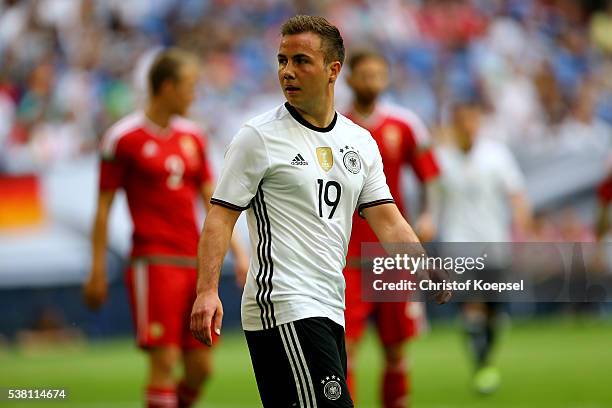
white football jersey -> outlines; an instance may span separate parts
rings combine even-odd
[[[393,202],[383,171],[382,160],[376,144],[369,132],[338,113],[327,128],[318,128],[305,121],[294,108],[287,103],[247,122],[233,139],[225,155],[225,161],[211,203],[237,210],[246,210],[252,254],[247,281],[242,300],[242,322],[244,330],[260,330],[309,317],[326,317],[344,326],[344,295],[345,285],[342,272],[351,231],[353,213],[366,207]]]
[[[454,146],[447,146],[437,149],[437,159],[441,169],[440,184],[442,193],[441,202],[440,239],[445,242],[511,242],[511,214],[509,204],[509,195],[525,191],[525,184],[523,176],[518,165],[509,149],[502,143],[488,138],[484,134],[476,139],[475,145],[466,154]]]

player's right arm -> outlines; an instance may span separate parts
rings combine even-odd
[[[230,242],[230,248],[233,254],[235,263],[234,268],[236,282],[239,288],[244,288],[246,281],[246,277],[249,266],[249,257],[247,252],[240,241],[237,230],[234,233]],[[203,184],[201,191],[202,199],[205,204],[207,213],[211,210],[212,206],[211,201],[213,194],[213,184],[209,182]]]
[[[248,208],[270,163],[262,136],[253,127],[245,126],[239,132],[230,145],[225,155],[224,166],[219,177],[215,191],[211,200],[212,206],[206,218],[199,244],[197,298],[193,306],[191,320],[191,331],[198,340],[208,345],[212,344],[212,329],[219,336],[222,322],[223,310],[218,294],[219,277],[223,260],[229,247],[233,230],[240,213]]]
[[[109,191],[100,191],[97,204],[97,208],[95,218],[91,240],[92,240],[92,263],[90,273],[88,278],[84,285],[83,292],[86,305],[93,310],[97,309],[106,301],[108,286],[106,272],[106,250],[107,240],[108,218],[115,194],[114,190]]]
[[[197,296],[192,309],[190,328],[195,338],[208,345],[212,345],[212,330],[219,336],[222,324],[223,310],[222,304],[218,295],[219,278],[224,258],[230,245],[234,227],[241,211],[232,210],[218,205],[213,205],[207,215],[199,242]]]
[[[99,192],[91,240],[92,246],[92,263],[90,273],[84,285],[83,292],[85,303],[92,309],[98,309],[106,300],[108,287],[106,269],[106,261],[107,233],[109,221],[109,214],[117,189],[122,187],[126,168],[127,148],[121,126],[115,125],[103,136],[100,146],[101,162],[100,160]]]

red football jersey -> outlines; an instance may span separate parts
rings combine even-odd
[[[115,190],[122,187],[125,191],[131,216],[134,224],[132,256],[159,255],[196,256],[199,231],[196,221],[196,200],[204,183],[212,181],[210,167],[206,158],[206,139],[195,124],[183,118],[173,118],[167,129],[162,129],[147,119],[143,112],[137,112],[123,118],[108,130],[101,143],[102,156],[100,178],[100,190]]]
[[[607,205],[612,201],[612,175],[609,175],[598,187],[597,192],[600,203]]]
[[[409,110],[387,106],[378,106],[372,114],[366,119],[353,112],[349,112],[346,116],[359,125],[370,131],[378,146],[382,157],[386,179],[392,195],[399,209],[405,215],[400,179],[402,166],[407,163],[411,166],[420,182],[425,182],[438,176],[439,169],[429,145],[430,137],[426,127],[416,114]],[[355,214],[353,218],[353,227],[348,250],[348,257],[357,257],[361,254],[361,242],[378,242],[377,238],[365,220]]]

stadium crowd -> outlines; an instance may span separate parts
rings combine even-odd
[[[143,72],[154,51],[162,46],[175,45],[196,52],[203,64],[203,80],[191,115],[208,131],[213,143],[225,147],[246,116],[281,101],[274,78],[277,25],[295,13],[322,14],[338,25],[347,42],[347,50],[366,44],[382,51],[390,61],[393,80],[387,98],[413,110],[425,120],[438,140],[443,139],[449,107],[454,101],[476,92],[486,96],[488,113],[485,125],[493,127],[497,136],[515,150],[519,158],[540,158],[560,151],[569,155],[587,152],[571,165],[580,167],[580,160],[589,160],[589,151],[608,152],[612,126],[612,2],[559,0],[435,0],[407,1],[395,0],[285,1],[277,0],[139,1],[45,0],[5,0],[0,3],[0,173],[40,172],[50,165],[92,152],[105,128],[142,102],[146,91]],[[349,92],[345,86],[339,90],[339,102],[348,102]]]

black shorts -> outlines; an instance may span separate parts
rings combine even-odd
[[[347,362],[343,327],[326,318],[316,317],[299,320],[281,325],[271,329],[258,331],[244,331],[247,341],[258,387],[263,406],[267,408],[284,408],[301,407],[305,408],[342,407],[354,407],[346,382]]]

